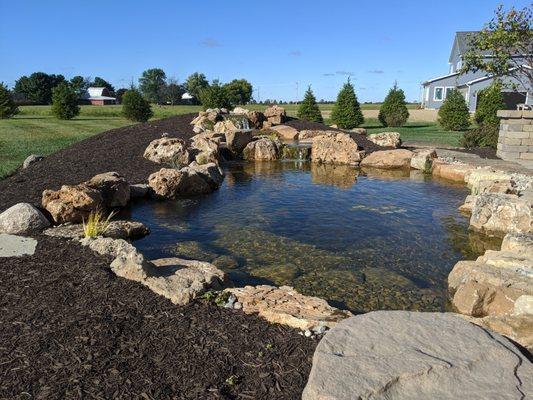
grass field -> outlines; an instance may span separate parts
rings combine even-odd
[[[22,106],[18,115],[11,119],[0,120],[0,179],[8,175],[18,168],[25,158],[32,153],[47,155],[57,151],[75,142],[100,132],[119,127],[133,124],[121,116],[121,106],[82,106],[79,116],[69,121],[58,120],[51,115],[50,106]],[[442,131],[435,122],[411,122],[401,128],[384,128],[380,126],[378,120],[368,118],[364,126],[372,133],[394,130],[400,132],[403,140],[425,141],[455,146],[459,145],[460,133]],[[201,106],[153,106],[154,115],[153,120],[186,113],[197,112],[201,110]],[[297,104],[283,105],[289,116],[296,116]],[[320,107],[324,115],[328,115],[333,105],[321,103]],[[363,104],[363,110],[374,110],[379,108],[379,104]],[[265,105],[247,105],[247,109],[264,110]],[[408,107],[414,108],[415,104]]]

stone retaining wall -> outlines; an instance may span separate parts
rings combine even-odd
[[[533,161],[533,111],[525,110],[501,110],[496,114],[501,118],[499,135],[497,147],[497,155],[504,160],[520,162],[521,161]]]

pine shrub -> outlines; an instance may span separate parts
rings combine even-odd
[[[123,94],[122,99],[122,112],[125,117],[130,120],[140,122],[145,122],[149,120],[153,115],[149,102],[145,100],[139,91],[135,89],[130,89]]]
[[[14,101],[11,93],[3,83],[0,83],[0,119],[5,119],[10,118],[18,113],[19,111]]]
[[[407,121],[409,117],[409,113],[406,104],[404,91],[398,88],[396,82],[390,90],[380,108],[378,118],[382,125],[386,127],[399,127],[404,125]]]
[[[438,119],[439,124],[446,130],[457,131],[466,130],[470,125],[470,114],[464,97],[458,90],[454,89],[448,93],[446,98],[438,113],[439,118]]]
[[[79,114],[80,110],[78,103],[78,97],[74,88],[68,82],[63,82],[52,89],[52,106],[51,111],[54,116],[59,119],[68,120],[73,118]]]
[[[204,110],[212,108],[225,108],[229,109],[233,106],[230,100],[227,92],[225,87],[217,83],[213,84],[200,90],[199,98]]]
[[[315,97],[312,91],[311,86],[309,86],[306,92],[303,100],[298,108],[297,114],[297,118],[309,121],[322,123],[323,119]]]
[[[360,108],[360,105],[357,99],[353,85],[348,80],[338,94],[336,103],[333,107],[331,115],[331,121],[341,129],[351,129],[359,126],[364,123],[364,118]]]
[[[502,87],[499,83],[494,83],[494,84],[478,93],[477,106],[474,118],[476,123],[481,124],[485,123],[492,124],[499,124],[499,119],[497,116],[497,111],[505,108],[504,98],[501,91]]]

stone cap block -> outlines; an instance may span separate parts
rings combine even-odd
[[[533,111],[531,110],[499,110],[497,111],[497,115],[498,117],[507,118],[520,118],[533,119]]]

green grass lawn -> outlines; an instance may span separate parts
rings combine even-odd
[[[132,124],[121,116],[121,106],[82,106],[80,115],[72,120],[66,121],[57,119],[52,116],[50,106],[22,106],[18,115],[10,119],[0,120],[0,179],[10,174],[18,168],[27,156],[33,153],[37,154],[48,155],[89,136],[111,129]],[[365,126],[371,134],[383,131],[400,131],[403,140],[425,141],[455,146],[459,145],[459,139],[462,133],[442,131],[436,123],[426,123],[422,122],[410,123],[401,128],[384,128],[380,126],[377,120],[367,119]],[[153,106],[154,120],[181,114],[197,112],[201,110],[201,106]],[[296,116],[297,104],[283,105],[289,116]],[[249,105],[245,108],[264,111],[265,105]],[[333,104],[319,104],[322,111],[331,111]],[[364,104],[363,109],[379,109],[379,104]],[[414,108],[415,104],[408,107]]]

